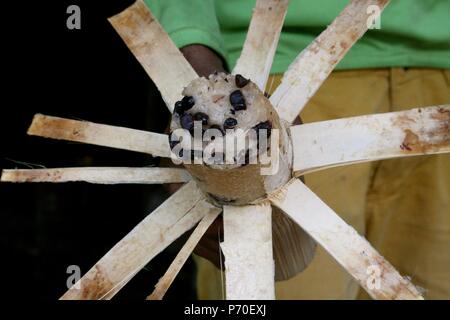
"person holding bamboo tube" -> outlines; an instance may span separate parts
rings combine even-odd
[[[335,168],[306,175],[306,184],[346,221],[354,227],[372,243],[376,249],[392,263],[400,273],[411,277],[414,283],[425,289],[424,296],[429,299],[450,299],[450,155],[431,156],[406,158]],[[395,0],[388,5],[374,29],[370,30],[352,48],[302,112],[300,116],[304,122],[311,122],[369,114],[403,110],[415,107],[450,104],[450,22],[448,18],[450,2],[446,0],[425,0],[421,1]],[[229,0],[145,0],[147,4],[199,75],[206,76],[216,71],[232,70],[242,49],[255,1]],[[266,90],[270,95],[280,82],[282,75],[301,50],[311,43],[318,34],[326,28],[346,5],[347,1],[325,0],[291,0]],[[369,297],[348,274],[320,247],[313,261],[307,269],[293,278],[277,283],[277,299],[363,299]],[[213,265],[220,265],[219,249],[220,221],[216,221],[197,248],[198,260],[198,295],[200,299],[222,299],[220,270]]]

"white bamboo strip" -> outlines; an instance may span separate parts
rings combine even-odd
[[[169,229],[166,235],[161,239],[159,241],[163,242],[164,247],[157,250],[161,251],[168,246],[164,244],[166,238],[167,240],[173,242],[180,236],[196,225],[205,215],[207,213],[216,208],[209,202],[203,199],[202,199],[184,216],[173,226]],[[102,300],[109,300],[126,285],[127,282],[134,277],[143,266],[131,274],[123,281],[112,290],[102,297]]]
[[[253,13],[246,39],[241,55],[233,71],[233,74],[240,74],[247,78],[251,79],[263,92],[265,88],[276,50],[281,31],[288,7],[289,0],[257,0]]]
[[[42,169],[3,169],[1,177],[1,182],[29,183],[30,182],[49,182],[54,183],[73,182],[80,181],[97,184],[151,184],[180,183],[187,182],[192,179],[187,171],[183,169],[173,168],[146,168],[94,167],[85,167],[81,168],[64,168]]]
[[[369,294],[373,299],[424,299],[410,281],[400,275],[389,262],[384,259],[370,244],[351,227],[347,224],[298,179],[293,179],[289,184],[269,196],[273,204],[281,209],[287,214],[307,232],[352,275]]]
[[[294,154],[293,171],[298,175],[327,168],[363,162],[393,158],[429,154],[450,153],[450,105],[414,109],[405,111],[363,116],[319,122],[295,126],[291,127]]]
[[[271,207],[269,203],[259,205],[239,206],[224,206],[224,241],[221,246],[225,258],[226,298],[229,300],[270,300],[275,299],[275,281],[273,251],[272,244]]]
[[[167,135],[126,128],[94,123],[86,121],[80,121],[36,114],[28,131],[29,135],[39,136],[47,138],[79,142],[84,143],[108,147],[150,154],[154,156],[170,157],[171,153]]]
[[[152,294],[147,297],[147,300],[162,300],[164,296],[185,263],[205,233],[217,217],[218,217],[222,210],[219,208],[211,206],[207,213],[197,226],[173,261],[164,275],[158,282]]]
[[[277,110],[281,118],[291,123],[293,122],[300,112],[326,79],[335,67],[353,45],[366,31],[371,20],[372,11],[370,11],[370,6],[377,6],[382,11],[390,1],[388,0],[352,0],[343,11],[325,31],[321,34],[304,50],[299,55],[290,66],[284,75],[281,83],[270,99],[273,105]]]
[[[137,0],[134,4],[119,14],[109,18],[110,22],[136,58],[140,63],[158,88],[169,110],[172,112],[174,107],[175,102],[182,98],[182,90],[193,80],[198,77],[197,74],[178,49],[142,0]]]
[[[73,286],[60,298],[64,300],[110,299],[141,269],[158,254],[180,236],[198,223],[208,211],[210,204],[204,201],[204,196],[193,181],[184,186],[150,214],[127,235],[119,242],[102,258]]]

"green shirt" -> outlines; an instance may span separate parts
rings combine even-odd
[[[339,69],[353,69],[383,67],[421,67],[450,68],[450,0],[392,0],[381,16],[381,29],[371,29],[353,47],[337,67]],[[203,44],[215,50],[225,59],[230,69],[234,66],[240,54],[246,35],[254,5],[256,0],[144,0],[179,48],[191,44]],[[349,0],[291,0],[273,65],[272,73],[283,73],[300,51],[310,44],[317,35],[326,28],[347,4]]]

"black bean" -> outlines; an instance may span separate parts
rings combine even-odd
[[[253,128],[256,129],[272,129],[272,125],[270,121],[268,119],[267,121],[261,122],[254,126]]]
[[[178,101],[175,103],[174,112],[180,115],[181,115],[185,112],[184,111],[183,105],[181,101]]]
[[[169,137],[169,144],[171,149],[172,149],[181,142],[179,141],[177,141],[172,138],[173,137],[173,133],[170,133],[168,137]]]
[[[194,120],[197,121],[201,121],[203,126],[208,124],[209,116],[206,114],[201,112],[197,112],[199,113],[194,114]]]
[[[241,165],[243,166],[241,167],[246,166],[250,163],[250,157],[249,150],[247,150],[245,154],[244,162],[245,163]]]
[[[190,109],[195,105],[195,101],[193,97],[191,96],[186,96],[181,100],[184,111],[186,111]]]
[[[250,80],[243,77],[242,75],[238,74],[235,77],[235,81],[236,85],[238,88],[242,88],[246,86],[250,81]]]
[[[257,131],[258,137],[259,139],[259,135],[258,131],[261,130],[267,130],[267,137],[270,137],[271,134],[272,124],[270,121],[264,121],[266,122],[261,122],[254,126],[253,129]]]
[[[234,90],[230,95],[230,102],[232,106],[235,111],[245,110],[246,108],[246,104],[245,99],[241,91],[239,90]]]
[[[224,121],[223,128],[226,129],[233,129],[237,124],[238,123],[236,119],[232,118],[228,118]]]
[[[194,122],[193,118],[191,114],[183,114],[180,119],[180,124],[182,128],[188,130],[192,130],[194,127]]]

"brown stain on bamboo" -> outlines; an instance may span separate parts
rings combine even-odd
[[[148,26],[154,23],[158,23],[158,27],[163,33],[164,31],[143,2],[139,1],[138,1],[122,13],[108,19],[109,21],[117,31],[123,40],[136,55],[148,53],[149,51],[158,46],[158,42],[152,40],[147,38],[140,33],[143,26]],[[144,41],[138,39],[147,39]]]
[[[415,287],[404,278],[400,276],[399,280],[395,283],[389,283],[389,276],[397,272],[393,266],[376,251],[366,252],[367,251],[358,252],[354,251],[353,255],[362,257],[360,265],[356,266],[346,265],[345,268],[353,275],[361,275],[356,277],[360,283],[373,298],[384,300],[409,299],[420,299],[422,298],[419,293],[415,291]],[[368,280],[369,282],[372,275],[365,272],[371,267],[378,267],[378,274],[374,275],[373,281],[370,283],[375,284],[377,281],[377,276],[379,281],[384,284],[388,284],[387,286],[373,289],[368,289]]]
[[[215,95],[212,97],[212,101],[215,103],[216,103],[223,99],[224,98],[226,97],[223,95]]]
[[[439,107],[437,110],[430,114],[430,118],[436,120],[437,126],[431,130],[427,130],[425,134],[428,138],[432,138],[434,142],[428,142],[423,140],[423,134],[419,134],[407,128],[403,129],[405,136],[399,148],[405,152],[421,153],[426,154],[450,146],[450,109]],[[397,124],[404,125],[408,123],[415,122],[415,121],[405,115],[396,119]],[[421,113],[420,108],[417,112]]]
[[[431,115],[432,118],[439,121],[443,121],[447,123],[447,126],[450,121],[450,109],[447,109],[443,107],[439,107],[436,112]]]
[[[426,133],[431,136],[435,135],[439,137],[438,142],[434,143],[424,142],[426,141],[421,140],[419,136],[411,130],[407,129],[404,130],[405,136],[403,141],[399,148],[405,152],[418,153],[425,154],[436,151],[440,149],[445,148],[450,146],[450,139],[448,134],[442,136],[442,130],[440,127],[438,130]]]
[[[410,124],[415,123],[416,121],[405,114],[400,114],[402,115],[397,116],[394,121],[394,124],[400,126],[406,126]]]
[[[349,47],[349,44],[348,43],[344,41],[340,41],[340,43],[339,43],[342,49],[345,50]]]
[[[104,297],[109,291],[113,289],[114,285],[109,279],[105,272],[104,273],[102,269],[99,265],[95,265],[94,270],[93,269],[94,275],[93,279],[87,278],[82,282],[82,286],[81,290],[80,299],[85,300],[100,299]],[[76,290],[75,288],[70,290]]]
[[[38,170],[31,170],[26,172],[18,171],[14,171],[8,174],[10,175],[10,180],[14,182],[24,182],[26,183],[31,182],[40,181],[44,179],[49,182],[56,181],[60,180],[62,178],[62,174],[61,170],[53,170],[52,172],[48,172],[48,171],[44,174]]]
[[[35,116],[35,117],[31,126],[28,131],[28,135],[36,135],[45,137],[49,138],[70,140],[73,141],[82,141],[86,140],[86,131],[89,126],[89,122],[78,121],[49,117],[39,114]]]

